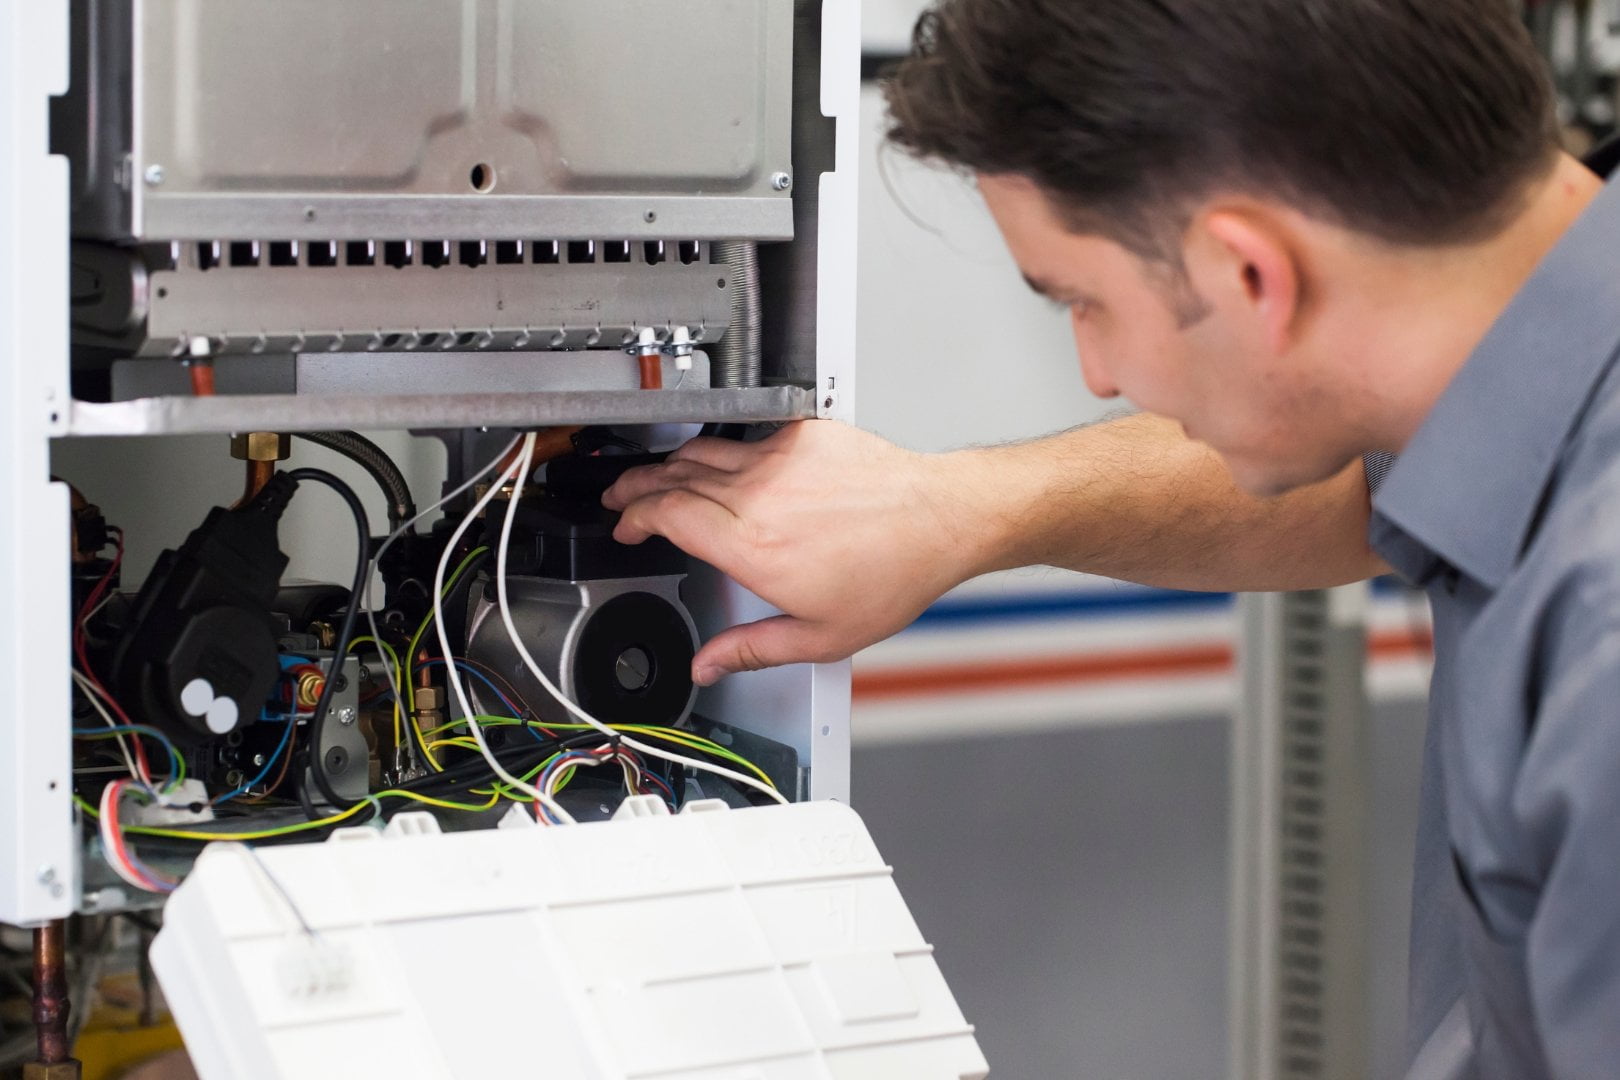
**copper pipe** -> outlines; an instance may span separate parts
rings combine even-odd
[[[425,666],[430,659],[430,653],[425,649],[418,651],[417,662],[420,667],[418,674],[419,682],[419,688],[433,688],[432,672]]]
[[[642,390],[659,390],[663,388],[662,377],[662,358],[659,352],[644,352],[639,355],[640,384]]]
[[[34,930],[34,987],[33,1010],[37,1033],[40,1064],[51,1065],[69,1062],[71,1054],[68,1031],[70,1006],[66,964],[65,921],[56,920]]]
[[[580,426],[545,428],[537,432],[533,461],[533,465],[537,467],[574,451],[573,438],[584,429]]]
[[[273,461],[248,460],[246,464],[244,495],[237,506],[249,504],[264,488],[274,476],[277,462]]]
[[[574,451],[573,437],[583,430],[583,426],[567,426],[537,429],[535,433],[535,446],[531,466],[536,467]],[[501,458],[494,471],[494,475],[500,475],[518,459],[524,447],[521,440]]]
[[[188,365],[191,385],[194,396],[202,397],[215,395],[215,373],[212,361],[199,359],[191,361]]]

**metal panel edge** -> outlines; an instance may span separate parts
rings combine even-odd
[[[9,672],[0,691],[0,743],[0,920],[26,925],[68,915],[75,901],[78,874],[71,803],[69,652],[68,498],[66,488],[49,480],[49,437],[61,421],[67,393],[68,315],[67,251],[69,178],[66,160],[49,154],[49,100],[68,89],[68,0],[36,0],[0,6],[0,39],[8,59],[0,68],[0,230],[7,239],[7,257],[0,261],[0,379],[3,383],[5,453],[0,454],[0,583],[11,609],[0,623],[0,651]]]
[[[71,435],[78,437],[226,433],[251,430],[316,431],[344,429],[415,430],[484,427],[521,427],[577,423],[628,424],[679,422],[763,423],[802,419],[814,414],[809,392],[795,386],[723,390],[611,391],[569,391],[449,395],[248,395],[146,398],[109,404],[74,401],[71,406]]]
[[[819,417],[851,423],[855,422],[857,282],[858,188],[861,26],[860,0],[825,0],[822,7],[821,111],[836,121],[835,148],[836,170],[819,176],[816,366],[816,410]],[[851,664],[847,662],[814,666],[811,685],[812,763],[810,798],[849,801],[851,778]]]

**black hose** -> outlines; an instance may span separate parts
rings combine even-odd
[[[365,469],[381,488],[388,504],[388,516],[391,532],[415,516],[416,510],[409,487],[402,472],[388,454],[372,441],[353,431],[295,433],[297,437],[338,453],[348,458]]]
[[[329,487],[345,501],[354,517],[358,536],[358,559],[351,596],[337,634],[332,661],[313,715],[310,721],[308,743],[304,753],[310,774],[322,795],[335,809],[348,809],[357,803],[339,796],[326,773],[325,760],[319,752],[325,723],[350,647],[370,566],[371,549],[369,524],[362,504],[353,489],[331,473],[311,468],[301,468],[287,473],[287,478],[295,483],[312,481]],[[312,808],[306,799],[306,813]]]

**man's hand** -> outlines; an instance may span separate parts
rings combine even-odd
[[[1357,460],[1335,478],[1275,499],[1257,499],[1238,490],[1218,456],[1161,418],[1134,416],[1029,442],[929,456],[905,451],[869,434],[828,420],[798,423],[757,444],[697,438],[662,465],[630,471],[605,495],[605,504],[625,512],[615,536],[630,544],[660,534],[788,613],[784,616],[725,631],[706,644],[694,660],[694,679],[705,686],[727,673],[796,662],[839,660],[905,627],[941,594],[976,574],[1017,566],[1047,564],[1171,589],[1258,591],[1327,587],[1385,572],[1367,545],[1368,491],[1362,464]]]
[[[705,644],[693,661],[693,679],[704,686],[729,673],[790,663],[837,661],[904,628],[938,597],[979,570],[975,538],[984,534],[958,487],[963,479],[942,466],[942,458],[909,452],[852,427],[828,420],[797,423],[756,444],[700,437],[673,453],[666,464],[629,471],[603,498],[608,508],[624,511],[615,538],[633,544],[657,534],[718,568],[788,615],[726,630]]]

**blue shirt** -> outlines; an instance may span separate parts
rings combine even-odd
[[[1442,396],[1374,496],[1371,536],[1374,547],[1403,577],[1427,590],[1434,609],[1436,652],[1417,841],[1411,945],[1411,1080],[1620,1077],[1620,374],[1620,184],[1604,190],[1536,271]]]

